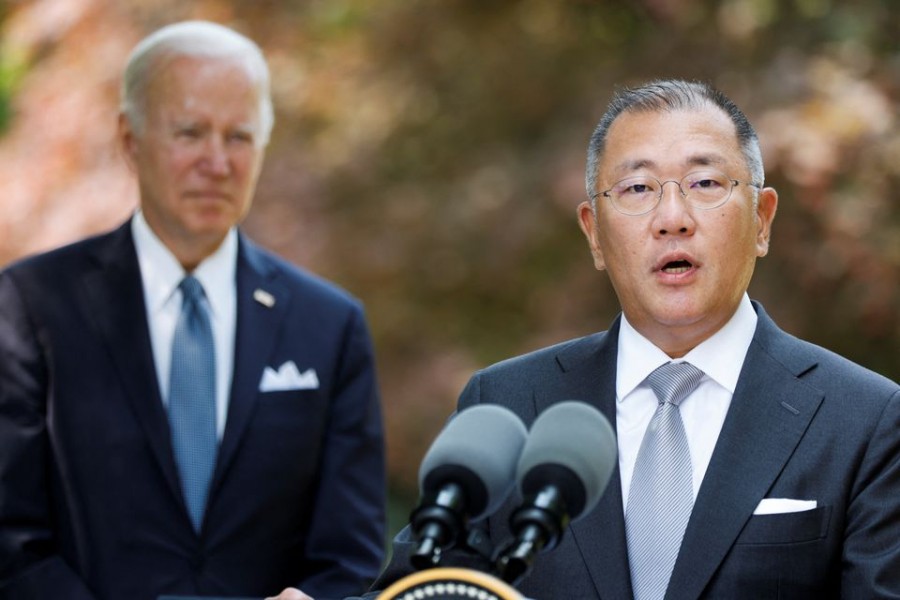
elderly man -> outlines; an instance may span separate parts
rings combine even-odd
[[[613,100],[590,140],[586,180],[590,200],[578,206],[578,217],[597,269],[607,271],[623,309],[609,329],[497,364],[475,374],[459,398],[459,409],[492,402],[511,408],[528,424],[553,403],[578,398],[600,409],[616,427],[619,463],[597,507],[569,527],[558,547],[538,557],[533,570],[518,586],[522,594],[535,599],[858,598],[900,598],[900,385],[783,331],[746,294],[757,259],[767,254],[778,198],[775,190],[765,186],[758,138],[743,113],[721,93],[704,84],[667,79],[620,92]],[[395,540],[393,560],[375,586],[384,587],[409,572],[409,555],[415,543],[407,527]],[[481,526],[499,548],[511,538],[508,516],[517,503],[513,500]],[[444,557],[443,565],[463,564],[490,571],[493,566],[459,550]]]
[[[213,23],[185,22],[163,28],[142,41],[131,54],[125,73],[119,138],[139,184],[140,207],[132,219],[114,231],[11,265],[0,276],[0,573],[0,594],[3,598],[154,600],[160,595],[263,596],[297,585],[320,597],[338,597],[363,591],[382,563],[385,483],[382,426],[370,339],[360,303],[340,289],[261,250],[236,229],[250,207],[273,120],[268,69],[259,47],[243,36]]]

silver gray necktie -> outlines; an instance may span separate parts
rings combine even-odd
[[[687,362],[674,363],[670,362],[658,368],[648,376],[647,380],[657,397],[659,403],[645,433],[636,461],[629,492],[626,519],[626,529],[632,582],[635,600],[656,600],[664,597],[693,505],[692,472],[689,448],[678,404],[698,386],[704,373]]]

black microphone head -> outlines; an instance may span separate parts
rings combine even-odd
[[[484,404],[471,407],[454,415],[435,440],[420,465],[419,476],[420,493],[424,495],[437,492],[445,483],[455,483],[461,487],[466,498],[466,511],[471,518],[476,519],[495,511],[511,491],[515,482],[516,465],[527,437],[527,429],[519,418],[510,410],[500,406]]]
[[[613,429],[608,420],[597,409],[583,402],[570,400],[557,403],[540,414],[533,424],[518,464],[517,475],[520,490],[523,496],[536,493],[548,485],[556,486],[562,494],[570,519],[574,520],[594,507],[599,500],[609,480],[617,460],[617,445]]]

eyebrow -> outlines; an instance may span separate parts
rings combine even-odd
[[[243,133],[257,135],[259,127],[255,124],[251,122],[245,123],[240,123],[234,126],[233,130]]]
[[[212,127],[207,120],[200,118],[186,118],[182,119],[174,120],[168,124],[171,131],[177,131],[186,128],[197,128],[204,131],[208,130]],[[258,133],[259,127],[252,122],[240,122],[228,127],[228,131],[254,135]]]
[[[620,174],[629,173],[643,169],[647,169],[652,170],[659,165],[654,161],[649,159],[635,159],[633,160],[627,160],[617,165],[613,168],[613,172]],[[697,154],[689,157],[684,163],[687,167],[716,165],[717,166],[724,166],[728,163],[723,156],[716,154]]]

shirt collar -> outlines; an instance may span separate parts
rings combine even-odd
[[[742,298],[734,315],[720,330],[686,354],[682,360],[690,363],[700,369],[711,379],[733,394],[742,368],[745,356],[754,335],[758,318],[746,293]],[[635,329],[622,314],[618,344],[616,396],[621,401],[639,386],[654,369],[673,360]]]
[[[186,273],[176,258],[151,229],[141,211],[137,210],[132,221],[132,231],[149,309],[151,313],[161,310],[166,303],[172,300],[175,291]],[[235,284],[238,242],[236,229],[232,228],[214,253],[202,261],[192,273],[203,286],[212,314],[222,314],[221,300]]]

